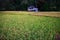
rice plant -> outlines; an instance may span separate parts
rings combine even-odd
[[[34,16],[25,14],[21,15],[16,15],[8,14],[10,15],[4,14],[0,14],[0,40],[55,40],[55,34],[56,32],[54,31],[59,31],[60,33],[60,28],[59,30],[60,26],[59,23],[60,25],[60,18],[50,17],[38,16]]]

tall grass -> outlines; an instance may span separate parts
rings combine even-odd
[[[9,14],[11,15],[5,14],[0,14],[0,40],[55,40],[55,36],[54,38],[55,34],[55,31],[59,31],[60,33],[60,29],[57,28],[60,28],[59,22],[60,24],[60,18],[49,17],[37,16],[25,15],[27,14],[19,15],[13,15]]]

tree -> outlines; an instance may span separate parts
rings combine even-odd
[[[21,11],[25,10],[23,11],[27,10],[27,7],[31,5],[33,5],[39,9],[41,11],[60,11],[60,0],[0,0],[0,10],[23,10]]]

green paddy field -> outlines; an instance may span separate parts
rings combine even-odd
[[[17,14],[19,15],[15,14],[7,14],[9,13],[6,14],[0,13],[0,40],[55,40],[56,33],[60,33],[60,17],[55,17],[41,16],[36,16],[25,14]]]

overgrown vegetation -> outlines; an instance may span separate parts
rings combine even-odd
[[[56,31],[59,32],[60,32],[60,18],[51,17],[37,16],[28,15],[26,14],[16,15],[12,14],[14,15],[10,14],[0,14],[0,40],[55,40],[55,37]]]

